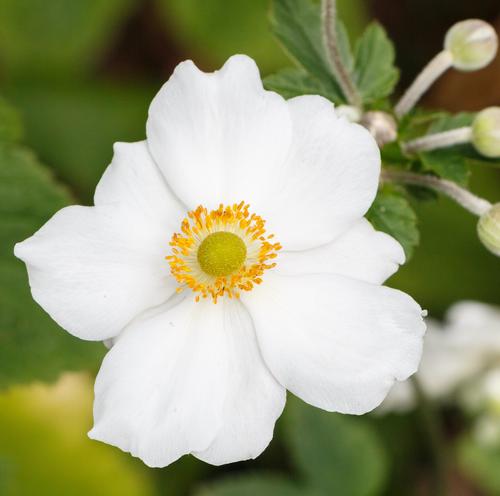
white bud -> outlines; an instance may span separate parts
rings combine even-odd
[[[496,54],[498,46],[498,37],[494,29],[491,25],[484,21],[476,19],[471,19],[459,22],[452,26],[448,31],[445,38],[445,49],[451,53],[453,57],[452,65],[457,69],[464,71],[474,71],[485,67],[493,60]]]
[[[473,122],[472,127],[472,143],[478,152],[486,157],[495,158],[500,158],[500,107],[490,107],[478,113]]]
[[[378,145],[381,147],[385,144],[395,141],[397,137],[397,124],[393,116],[384,111],[369,111],[363,115],[360,122],[372,135],[375,139]]]
[[[500,257],[500,202],[491,207],[488,211],[481,216],[477,226],[478,236],[484,246],[494,254]]]

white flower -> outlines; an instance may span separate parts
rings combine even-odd
[[[424,349],[421,363],[417,375],[420,385],[428,396],[435,399],[446,399],[459,388],[464,388],[472,381],[493,364],[500,364],[500,309],[479,302],[465,301],[453,305],[447,313],[445,323],[441,325],[431,320],[427,321],[427,330],[424,341]],[[378,411],[407,411],[417,404],[412,384],[408,381],[396,383]],[[468,402],[477,402],[478,387],[475,381],[473,387],[467,389]]]
[[[190,61],[181,63],[151,103],[145,142],[116,145],[114,158],[97,187],[94,207],[71,206],[60,211],[32,237],[15,247],[15,254],[27,263],[32,295],[61,326],[81,339],[110,340],[114,345],[105,358],[96,381],[93,438],[118,446],[153,466],[165,466],[188,452],[214,465],[257,457],[271,440],[274,424],[285,404],[286,388],[314,406],[333,411],[360,414],[373,409],[382,401],[395,379],[404,380],[417,369],[424,329],[420,307],[406,294],[380,285],[405,259],[400,245],[388,235],[375,231],[363,217],[376,195],[381,160],[374,140],[364,128],[337,117],[330,102],[316,95],[284,100],[275,93],[264,91],[255,62],[244,56],[233,56],[217,73],[204,74]]]

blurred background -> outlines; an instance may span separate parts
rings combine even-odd
[[[192,58],[202,70],[217,70],[232,53],[246,53],[255,59],[264,76],[290,63],[271,34],[268,23],[269,0],[0,0],[0,134],[8,122],[7,140],[24,143],[0,153],[0,159],[16,165],[18,175],[13,179],[0,175],[0,463],[0,496],[54,495],[160,496],[257,494],[259,485],[233,489],[230,482],[245,473],[257,478],[276,477],[299,485],[305,476],[300,460],[301,442],[293,437],[311,412],[293,417],[294,400],[280,421],[274,441],[260,459],[215,469],[188,456],[165,469],[150,469],[116,449],[86,439],[91,423],[93,379],[105,350],[100,344],[79,342],[59,329],[30,298],[24,266],[11,256],[13,243],[31,234],[56,210],[67,203],[91,204],[94,188],[111,158],[113,142],[143,140],[148,104],[179,61]],[[456,300],[471,299],[500,304],[500,262],[481,246],[475,234],[475,218],[445,199],[417,204],[422,246],[389,283],[410,293],[437,318]],[[311,456],[315,465],[340,476],[373,481],[368,484],[325,486],[313,494],[366,495],[435,494],[430,484],[432,459],[417,414],[337,419],[324,427],[338,433],[342,449],[324,445],[325,455],[318,448]],[[444,33],[453,22],[474,16],[490,21],[500,32],[500,5],[498,0],[339,0],[339,9],[353,40],[374,17],[384,25],[397,46],[397,62],[402,71],[400,91],[409,84],[422,66],[441,49]],[[476,110],[500,103],[500,56],[492,65],[474,75],[448,72],[424,99],[424,105],[453,111]],[[468,462],[450,469],[449,477],[453,495],[500,494],[500,447],[495,463]],[[471,190],[492,201],[500,199],[500,172],[477,166],[471,178]],[[446,434],[453,437],[458,427],[455,411],[446,416]],[[54,187],[46,173],[35,169],[40,161],[63,186]],[[293,495],[277,483],[275,495]],[[216,482],[224,478],[230,483],[219,489]]]

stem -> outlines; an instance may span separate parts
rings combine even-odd
[[[451,52],[444,50],[439,53],[428,63],[403,95],[395,107],[395,113],[398,118],[402,117],[412,109],[420,98],[429,88],[445,71],[451,67],[453,58]]]
[[[343,62],[339,48],[338,48],[336,0],[322,0],[322,24],[323,42],[331,69],[333,73],[337,78],[342,91],[348,102],[350,104],[358,108],[362,108],[362,100],[352,80],[349,72]]]
[[[463,127],[451,130],[424,136],[410,141],[402,145],[405,151],[410,153],[415,152],[432,150],[470,142],[472,137],[472,127]]]
[[[381,182],[390,182],[427,187],[435,190],[451,198],[464,208],[475,215],[480,216],[487,212],[492,206],[490,202],[475,195],[451,181],[430,175],[423,175],[405,171],[383,169],[381,173]]]
[[[437,496],[447,496],[447,483],[446,479],[448,463],[448,457],[446,445],[440,423],[440,420],[433,406],[429,401],[416,377],[412,375],[411,379],[419,404],[419,413],[422,423],[427,435],[429,448],[431,452],[433,460],[435,491],[432,493]]]

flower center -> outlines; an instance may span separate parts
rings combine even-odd
[[[247,249],[243,240],[238,236],[230,232],[220,231],[208,235],[202,242],[198,249],[197,258],[201,268],[208,275],[217,277],[222,276],[227,276],[235,272],[241,268],[245,261],[247,253]]]
[[[166,257],[170,265],[171,273],[180,284],[177,291],[182,291],[189,287],[196,295],[195,299],[211,297],[214,303],[223,295],[239,298],[241,291],[251,291],[255,285],[261,284],[264,272],[277,264],[271,260],[276,258],[281,245],[272,241],[274,234],[266,235],[265,222],[259,215],[249,213],[249,204],[242,203],[225,206],[221,204],[217,209],[209,211],[203,205],[189,212],[182,222],[179,233],[174,233],[171,240],[172,254]]]

